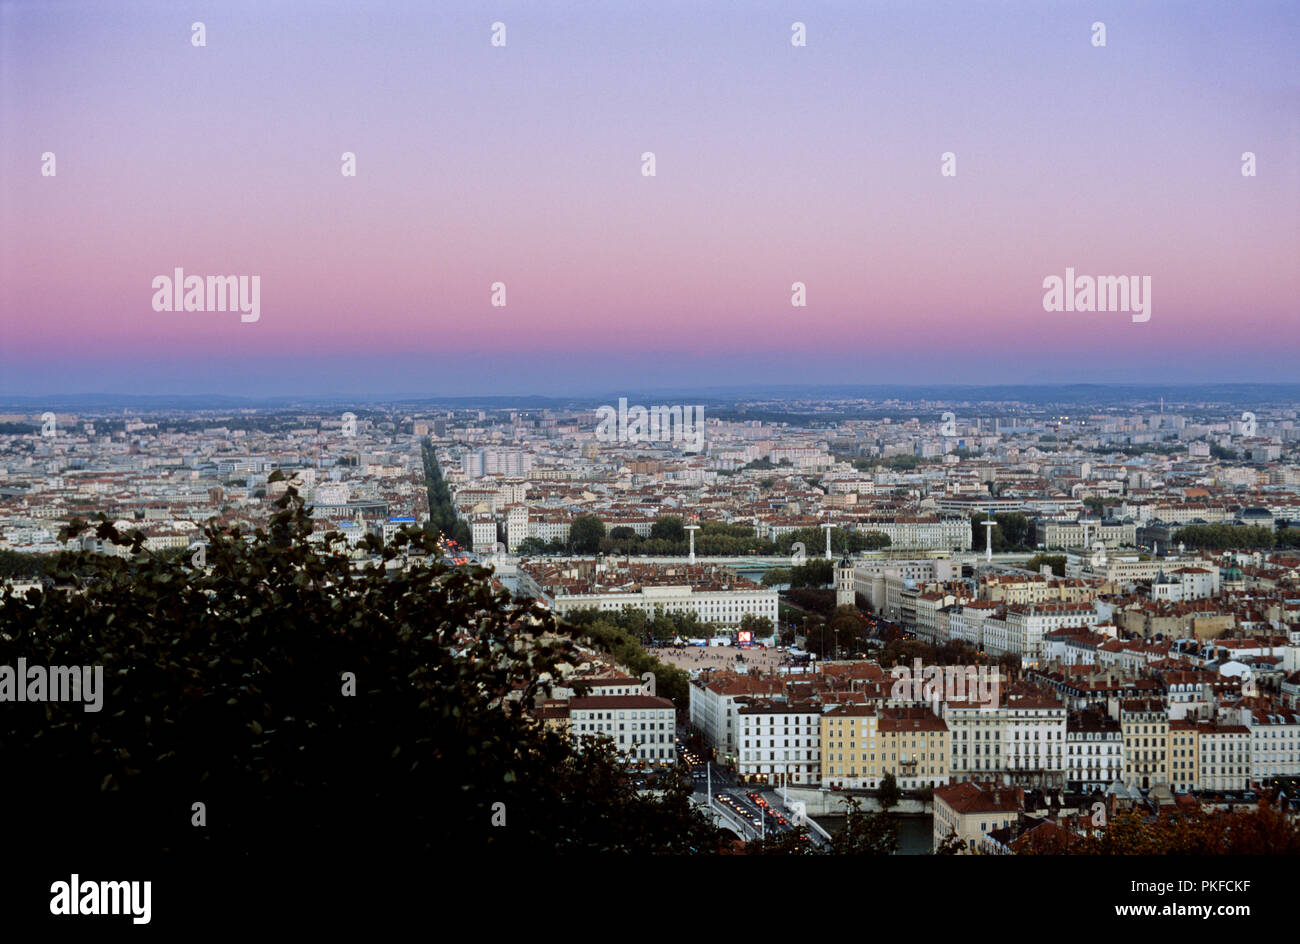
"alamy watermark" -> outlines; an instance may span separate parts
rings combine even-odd
[[[703,405],[685,406],[635,406],[629,407],[626,398],[620,398],[618,408],[606,405],[598,408],[597,412],[601,417],[595,432],[596,439],[602,442],[681,442],[685,451],[698,452],[704,447],[704,409]]]
[[[1149,322],[1151,315],[1151,276],[1100,276],[1076,275],[1074,267],[1066,267],[1064,279],[1053,274],[1043,279],[1042,287],[1047,290],[1043,299],[1043,310],[1051,312],[1069,311],[1088,312],[1133,312],[1132,322]]]
[[[912,667],[904,666],[891,667],[890,674],[895,680],[891,690],[891,697],[924,702],[943,702],[966,701],[986,709],[999,707],[1000,675],[995,667],[984,665],[949,666],[923,665],[922,659],[916,658]]]
[[[0,702],[85,702],[85,712],[99,712],[102,708],[104,691],[103,680],[103,666],[56,666],[28,665],[26,658],[19,658],[16,666],[0,665]]]
[[[82,881],[77,873],[73,873],[69,881],[58,881],[51,884],[50,912],[54,915],[130,915],[134,924],[148,924],[151,919],[151,881]]]
[[[257,322],[260,318],[260,276],[185,276],[182,268],[176,267],[172,276],[163,275],[155,276],[150,285],[155,291],[152,301],[153,311],[204,311],[208,312],[241,311],[241,321],[247,323]]]

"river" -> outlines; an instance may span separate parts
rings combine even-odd
[[[932,851],[933,835],[933,817],[929,815],[907,814],[892,814],[898,826],[899,849],[897,855],[926,855]],[[816,821],[829,833],[836,835],[842,830],[845,822],[845,816],[817,816]]]

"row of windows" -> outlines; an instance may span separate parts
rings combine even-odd
[[[923,760],[927,759],[924,754],[918,755],[911,755],[903,753],[902,758],[902,762],[907,763],[914,762],[918,758]],[[835,754],[825,754],[825,760],[829,761],[834,760],[843,761],[844,757],[843,753]],[[867,761],[875,761],[875,753],[871,754],[862,756],[862,760]],[[888,755],[891,761],[898,759],[898,754],[895,752]],[[928,759],[932,761],[936,759],[936,753],[930,752]],[[859,755],[850,752],[850,760]],[[881,760],[884,761],[884,755],[882,751]]]

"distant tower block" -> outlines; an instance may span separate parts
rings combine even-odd
[[[847,554],[835,566],[836,606],[854,606],[856,599],[854,580],[854,564]]]
[[[689,562],[694,564],[695,560],[694,533],[701,527],[697,524],[684,525],[684,529],[689,532]]]
[[[831,545],[831,531],[835,526],[831,523],[825,523],[820,525],[826,532],[826,547],[825,558],[829,560],[833,559]]]

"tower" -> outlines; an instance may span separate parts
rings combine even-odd
[[[836,564],[834,572],[836,595],[836,606],[854,605],[856,598],[854,583],[854,564],[847,554]]]
[[[827,522],[820,525],[826,532],[826,551],[825,556],[827,560],[833,560],[831,545],[831,533],[835,526],[831,523]]]

